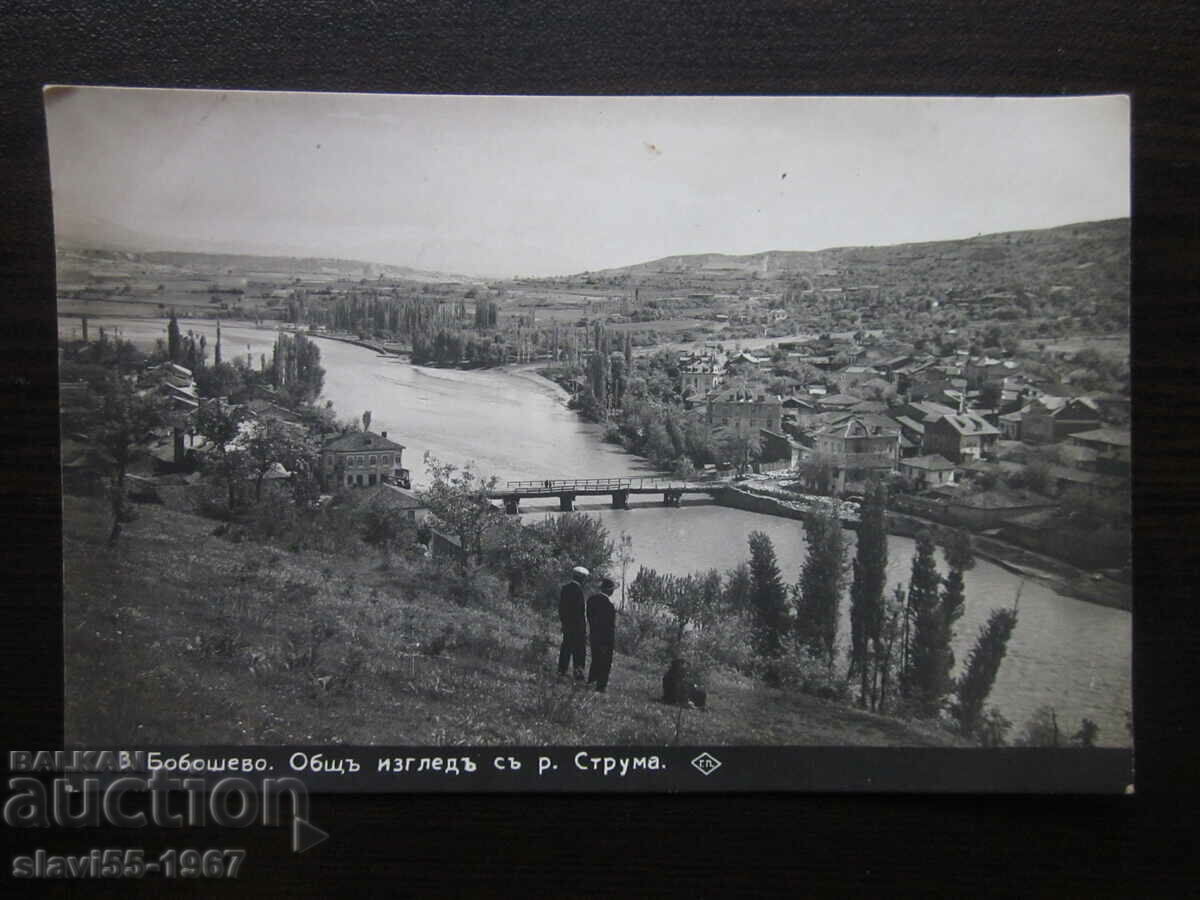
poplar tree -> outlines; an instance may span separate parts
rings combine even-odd
[[[755,614],[757,646],[759,654],[768,657],[775,657],[780,654],[787,625],[786,592],[771,539],[763,531],[752,531],[748,539],[751,556],[750,563],[750,601]]]
[[[1001,609],[992,610],[987,622],[981,628],[974,646],[968,655],[966,670],[957,683],[957,702],[951,706],[951,713],[957,721],[960,731],[967,736],[975,735],[984,723],[984,705],[990,693],[1006,652],[1008,642],[1016,626],[1018,618],[1016,609]]]
[[[881,655],[884,598],[888,552],[885,513],[887,500],[886,489],[882,482],[871,482],[867,487],[858,531],[850,596],[851,651],[850,676],[858,675],[860,680],[860,704],[868,707],[874,670]]]
[[[168,355],[171,362],[178,364],[182,348],[182,335],[176,317],[174,310],[172,310],[168,326]]]
[[[911,633],[903,671],[902,688],[905,697],[916,702],[922,716],[935,716],[950,687],[945,665],[946,635],[946,623],[938,591],[941,580],[936,568],[934,540],[929,530],[923,530],[916,535],[916,552],[912,565],[912,573],[908,595],[908,611]]]
[[[805,521],[805,530],[808,552],[803,564],[797,589],[799,603],[797,625],[801,640],[824,657],[831,672],[836,658],[836,643],[840,612],[840,598],[845,584],[846,566],[845,561],[846,547],[839,517],[833,511],[815,514]]]

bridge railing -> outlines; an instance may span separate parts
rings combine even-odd
[[[659,490],[686,488],[690,486],[687,482],[675,481],[656,478],[625,477],[621,478],[580,479],[551,479],[506,481],[504,489],[495,491],[495,493],[557,492],[570,491]]]

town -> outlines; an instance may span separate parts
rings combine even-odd
[[[593,519],[566,516],[532,526],[515,520],[523,498],[552,498],[568,514],[577,495],[607,494],[617,510],[643,492],[677,507],[682,496],[706,496],[720,505],[812,522],[827,514],[855,529],[885,488],[887,532],[953,542],[965,534],[975,553],[1083,600],[1129,609],[1130,472],[1127,219],[921,245],[737,257],[681,257],[570,278],[487,281],[359,263],[89,249],[64,242],[60,252],[60,348],[63,476],[72,548],[82,522],[110,524],[84,541],[117,548],[143,525],[191,532],[220,570],[234,610],[253,604],[247,591],[306,598],[292,610],[219,615],[215,635],[180,636],[182,651],[207,660],[243,660],[257,673],[303,672],[318,693],[359,680],[374,655],[347,636],[379,630],[376,611],[364,607],[336,626],[305,626],[344,577],[345,598],[408,578],[410,597],[432,588],[464,608],[486,607],[489,576],[545,608],[567,561],[589,558],[594,569],[613,571],[614,546]],[[431,370],[504,368],[534,373],[561,387],[563,403],[655,473],[649,480],[551,472],[531,482],[435,457],[415,466],[433,435],[372,429],[372,412],[324,401],[321,345],[336,340]],[[633,597],[657,597],[650,619],[627,616],[620,650],[646,668],[644,636],[678,615],[674,648],[709,618],[681,611],[671,592],[708,590],[645,571],[629,583]],[[463,631],[462,614],[419,615],[412,601],[405,648],[385,651],[427,661],[455,648],[502,656],[497,637]],[[748,632],[711,652],[728,671],[760,671],[743,654],[776,656]],[[251,547],[280,547],[311,573],[276,586]],[[547,740],[580,725],[566,700],[546,694],[529,702],[559,718]],[[878,712],[908,708],[887,692],[888,656],[882,688],[861,686],[859,704]],[[550,643],[537,624],[522,622],[528,645],[512,651],[536,664]],[[849,696],[849,688],[809,674],[800,680],[822,696]],[[272,350],[243,351],[227,335],[249,328]],[[275,616],[294,622],[285,639],[266,639]],[[888,742],[956,740],[914,732]],[[383,569],[365,569],[364,553],[381,552]],[[831,673],[837,644],[827,642],[822,652]],[[89,562],[78,588],[97,577]],[[278,737],[278,722],[257,734]],[[740,718],[728,728],[756,730]]]

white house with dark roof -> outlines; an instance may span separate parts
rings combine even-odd
[[[386,431],[382,433],[347,431],[327,441],[321,449],[323,478],[327,486],[364,487],[384,483],[385,479],[405,486],[409,485],[409,472],[402,467],[402,456],[405,446],[388,439]]]
[[[937,454],[920,456],[901,459],[898,464],[898,471],[913,481],[918,487],[923,488],[956,483],[958,475],[958,470],[954,463]]]

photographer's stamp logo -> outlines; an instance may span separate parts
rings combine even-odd
[[[692,760],[691,764],[702,774],[706,776],[710,775],[718,769],[722,764],[720,761],[708,752],[704,752]]]

